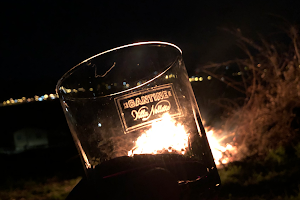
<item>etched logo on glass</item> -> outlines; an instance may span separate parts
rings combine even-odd
[[[118,110],[122,125],[124,129],[125,133],[132,131],[150,124],[154,121],[156,121],[160,119],[164,113],[169,113],[171,117],[181,116],[181,109],[176,95],[173,88],[172,84],[166,84],[164,85],[157,86],[149,90],[150,89],[143,90],[126,95],[119,97],[115,98],[115,102]]]

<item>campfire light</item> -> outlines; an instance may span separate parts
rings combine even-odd
[[[189,134],[185,130],[183,125],[179,123],[172,119],[169,113],[165,113],[161,120],[153,122],[150,129],[149,129],[138,138],[134,143],[134,147],[128,152],[128,156],[132,156],[135,154],[158,154],[166,152],[173,153],[181,154],[185,154],[188,146]],[[220,138],[218,138],[216,130],[206,127],[206,133],[208,140],[216,165],[220,166],[228,163],[232,161],[234,156],[237,150],[235,146],[227,143],[223,143],[223,141],[227,136]]]
[[[171,153],[185,154],[187,147],[188,147],[189,133],[186,132],[182,124],[176,122],[176,120],[172,119],[169,113],[165,113],[160,121],[153,122],[152,127],[139,137],[135,142],[135,146],[128,152],[128,156],[132,156],[135,154],[153,154],[162,153],[167,151]]]
[[[215,136],[217,131],[213,130],[214,129],[207,130],[207,127],[206,129],[206,133],[208,141],[210,145],[211,149],[216,165],[223,165],[233,161],[234,156],[237,152],[237,148],[236,147],[231,145],[232,144],[222,144],[222,140],[227,137],[220,138],[222,139],[217,139],[217,136]]]

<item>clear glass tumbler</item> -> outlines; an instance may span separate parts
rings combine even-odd
[[[75,142],[82,159],[88,180],[94,181],[94,185],[99,185],[99,195],[105,193],[110,194],[111,199],[122,197],[122,199],[211,199],[220,185],[220,179],[211,152],[201,120],[200,114],[182,57],[182,51],[175,45],[170,43],[153,41],[154,42],[140,42],[119,47],[100,53],[85,60],[71,69],[58,81],[56,89],[70,129]]]

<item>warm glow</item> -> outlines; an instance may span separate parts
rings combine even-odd
[[[216,139],[218,138],[214,135],[215,133],[215,132],[212,128],[210,131],[206,130],[206,133],[209,144],[216,164],[217,165],[230,163],[228,162],[233,161],[233,157],[237,150],[236,147],[235,147],[230,144],[222,144],[222,138],[220,139]]]
[[[83,88],[78,88],[78,91],[85,92],[85,89]]]
[[[55,99],[55,95],[54,94],[50,94],[49,96],[51,99]]]
[[[152,127],[139,137],[135,142],[135,147],[128,152],[128,156],[132,156],[135,154],[152,154],[163,153],[167,151],[171,153],[185,154],[186,150],[188,146],[189,134],[184,130],[184,126],[176,122],[176,120],[172,119],[168,113],[165,113],[160,121],[153,122]]]
[[[66,89],[66,90],[67,93],[71,93],[72,90],[70,89]]]

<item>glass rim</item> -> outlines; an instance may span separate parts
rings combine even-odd
[[[171,46],[177,49],[180,53],[182,56],[182,50],[176,45],[168,42],[158,41],[148,41],[144,42],[138,42],[120,46],[102,52],[88,58],[76,65],[67,71],[57,82],[55,90],[57,95],[59,95],[58,91],[62,83],[68,76],[72,74],[72,73],[76,68],[92,59],[107,53],[115,51],[121,49],[134,46],[154,44],[165,45]],[[147,84],[152,81],[161,76],[173,66],[171,64],[171,66],[153,78],[140,85],[136,86],[132,88],[111,94],[106,95],[98,97],[93,97],[92,99],[111,96],[115,95],[132,90],[137,89],[135,88],[141,87]],[[90,99],[92,98],[72,98],[71,96],[71,99]]]

